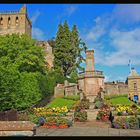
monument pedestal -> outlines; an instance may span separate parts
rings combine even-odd
[[[86,52],[86,71],[81,73],[79,73],[78,83],[80,91],[81,90],[82,90],[86,98],[89,99],[90,102],[94,102],[94,100],[100,91],[101,88],[104,89],[104,76],[102,71],[100,71],[94,70],[94,54],[93,56],[94,51],[93,50],[89,50],[87,51]]]

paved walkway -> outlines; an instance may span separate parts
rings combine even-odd
[[[140,130],[122,129],[105,128],[93,127],[69,127],[71,128],[63,129],[52,129],[38,128],[36,132],[36,136],[140,136]]]

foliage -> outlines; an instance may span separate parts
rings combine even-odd
[[[101,97],[97,96],[94,101],[94,102],[101,101],[102,103],[103,99]]]
[[[116,107],[117,115],[136,115],[140,114],[140,107],[139,106],[135,106],[135,108],[129,105],[119,105]]]
[[[137,108],[137,105],[134,104],[130,107],[134,108]]]
[[[8,35],[0,36],[0,88],[0,103],[1,101],[0,111],[10,110],[11,109],[15,109],[20,110],[25,109],[34,104],[42,98],[42,92],[39,87],[39,83],[38,79],[39,75],[44,75],[47,68],[45,67],[44,56],[44,51],[42,47],[36,46],[36,42],[26,35],[11,34],[13,35]]]
[[[81,107],[84,109],[89,109],[90,105],[89,100],[85,101],[81,101]]]
[[[55,69],[60,69],[65,77],[68,76],[73,73],[73,72],[77,74],[77,68],[79,69],[83,69],[82,68],[80,65],[80,64],[84,59],[82,55],[81,56],[81,52],[86,50],[86,48],[85,43],[81,42],[81,38],[80,40],[79,37],[78,31],[76,25],[74,25],[72,31],[70,31],[69,27],[66,21],[65,20],[64,25],[62,25],[60,24],[58,28],[57,34],[55,42],[54,55],[55,57],[54,61],[54,65]],[[72,74],[71,76],[73,77]]]
[[[77,121],[83,122],[87,120],[87,112],[85,111],[82,111],[78,112],[74,112],[74,120]]]
[[[95,108],[97,109],[102,107],[104,104],[102,101],[97,101],[95,104]]]
[[[100,107],[100,111],[99,109],[96,119],[98,120],[107,121],[109,120],[110,110],[109,106],[105,105],[101,108]]]
[[[74,95],[70,96],[67,96],[63,97],[64,99],[77,101],[80,100],[80,96],[78,95]]]
[[[48,107],[58,107],[67,106],[69,110],[71,107],[72,109],[72,106],[77,102],[73,100],[69,100],[62,98],[55,98],[49,105],[48,103]]]
[[[77,105],[76,103],[74,107],[75,111],[77,111],[78,112],[85,109],[89,109],[90,104],[89,101],[90,100],[85,99],[87,100],[84,99],[82,100],[78,102],[77,101]]]
[[[137,117],[118,117],[112,124],[113,129],[114,128],[123,129],[139,129],[139,122]]]
[[[65,118],[57,117],[49,117],[48,119],[47,117],[45,124],[42,126],[40,127],[45,128],[67,128],[71,126],[72,125],[72,121],[69,120]]]
[[[72,83],[77,83],[78,76],[78,72],[77,71],[73,71],[70,75],[70,80],[68,80]]]

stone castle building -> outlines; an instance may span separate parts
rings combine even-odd
[[[27,12],[27,8],[25,4],[19,11],[4,11],[0,12],[0,35],[13,34],[13,33],[26,34],[31,37],[32,37],[32,23],[29,18]],[[49,68],[52,68],[53,66],[53,61],[54,57],[53,55],[52,48],[48,43],[47,41],[38,41],[37,39],[37,45],[40,45],[38,46],[43,47],[46,55],[45,58],[47,64]]]
[[[132,68],[131,71],[130,75],[128,77],[128,96],[131,100],[136,101],[140,101],[140,75],[138,75],[138,74],[134,68]]]
[[[27,35],[31,36],[32,24],[29,18],[28,19],[27,10],[26,6],[24,6],[18,11],[4,11],[0,12],[0,35],[10,34],[15,33],[23,34],[24,33],[29,34]]]

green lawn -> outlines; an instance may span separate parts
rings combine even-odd
[[[52,107],[57,107],[68,106],[66,107],[71,108],[76,102],[76,101],[62,98],[55,98],[52,102],[47,105],[47,106]]]
[[[131,105],[136,104],[134,102],[129,100],[128,97],[119,97],[118,95],[118,97],[110,99],[109,101],[114,105],[120,104],[125,105]]]

